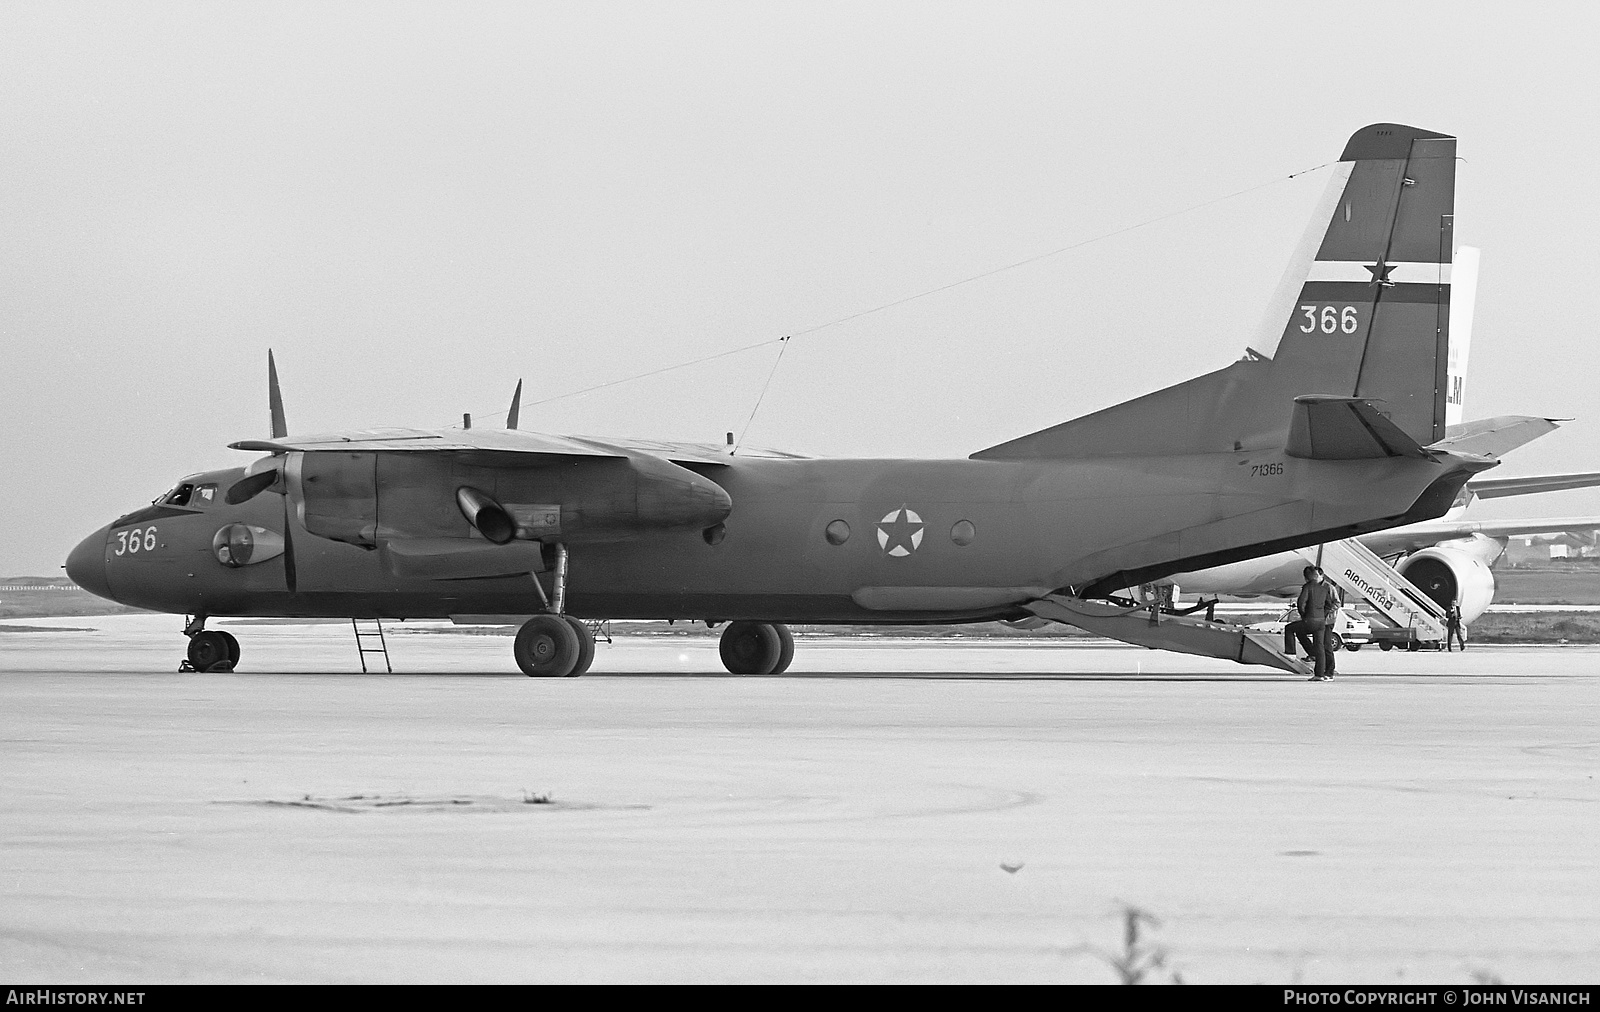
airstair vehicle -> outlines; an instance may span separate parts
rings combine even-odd
[[[1376,554],[1353,538],[1303,550],[1301,554],[1321,568],[1328,577],[1347,592],[1368,602],[1388,629],[1374,625],[1373,636],[1378,643],[1394,642],[1432,646],[1442,642],[1446,632],[1444,611],[1439,605]]]

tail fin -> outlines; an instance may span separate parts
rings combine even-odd
[[[1377,123],[1351,136],[1323,199],[1269,309],[1269,321],[1243,359],[1224,369],[973,454],[978,459],[1184,454],[1283,447],[1287,441],[1296,396],[1356,397],[1377,402],[1382,414],[1419,445],[1430,444],[1445,436],[1455,161],[1455,138],[1406,126]]]

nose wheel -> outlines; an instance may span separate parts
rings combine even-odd
[[[203,629],[205,618],[201,617],[189,623],[183,632],[190,638],[185,660],[180,664],[179,672],[221,672],[234,670],[241,656],[241,649],[236,637],[225,631],[208,631]]]

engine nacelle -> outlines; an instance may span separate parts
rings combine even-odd
[[[1446,610],[1453,604],[1459,606],[1463,623],[1471,622],[1485,611],[1493,601],[1496,585],[1488,564],[1477,554],[1471,551],[1445,546],[1436,546],[1412,554],[1398,566],[1398,572]]]
[[[481,457],[419,452],[289,452],[283,473],[290,506],[310,534],[371,549],[391,540],[479,537],[501,546],[517,539],[575,544],[613,542],[675,529],[704,530],[724,520],[732,512],[732,499],[719,484],[687,468],[650,454],[558,460]]]

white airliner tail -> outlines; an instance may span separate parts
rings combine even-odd
[[[1458,425],[1463,421],[1465,380],[1468,368],[1480,255],[1479,248],[1463,246],[1456,251],[1453,265],[1448,322],[1447,384],[1445,404],[1446,427]]]

